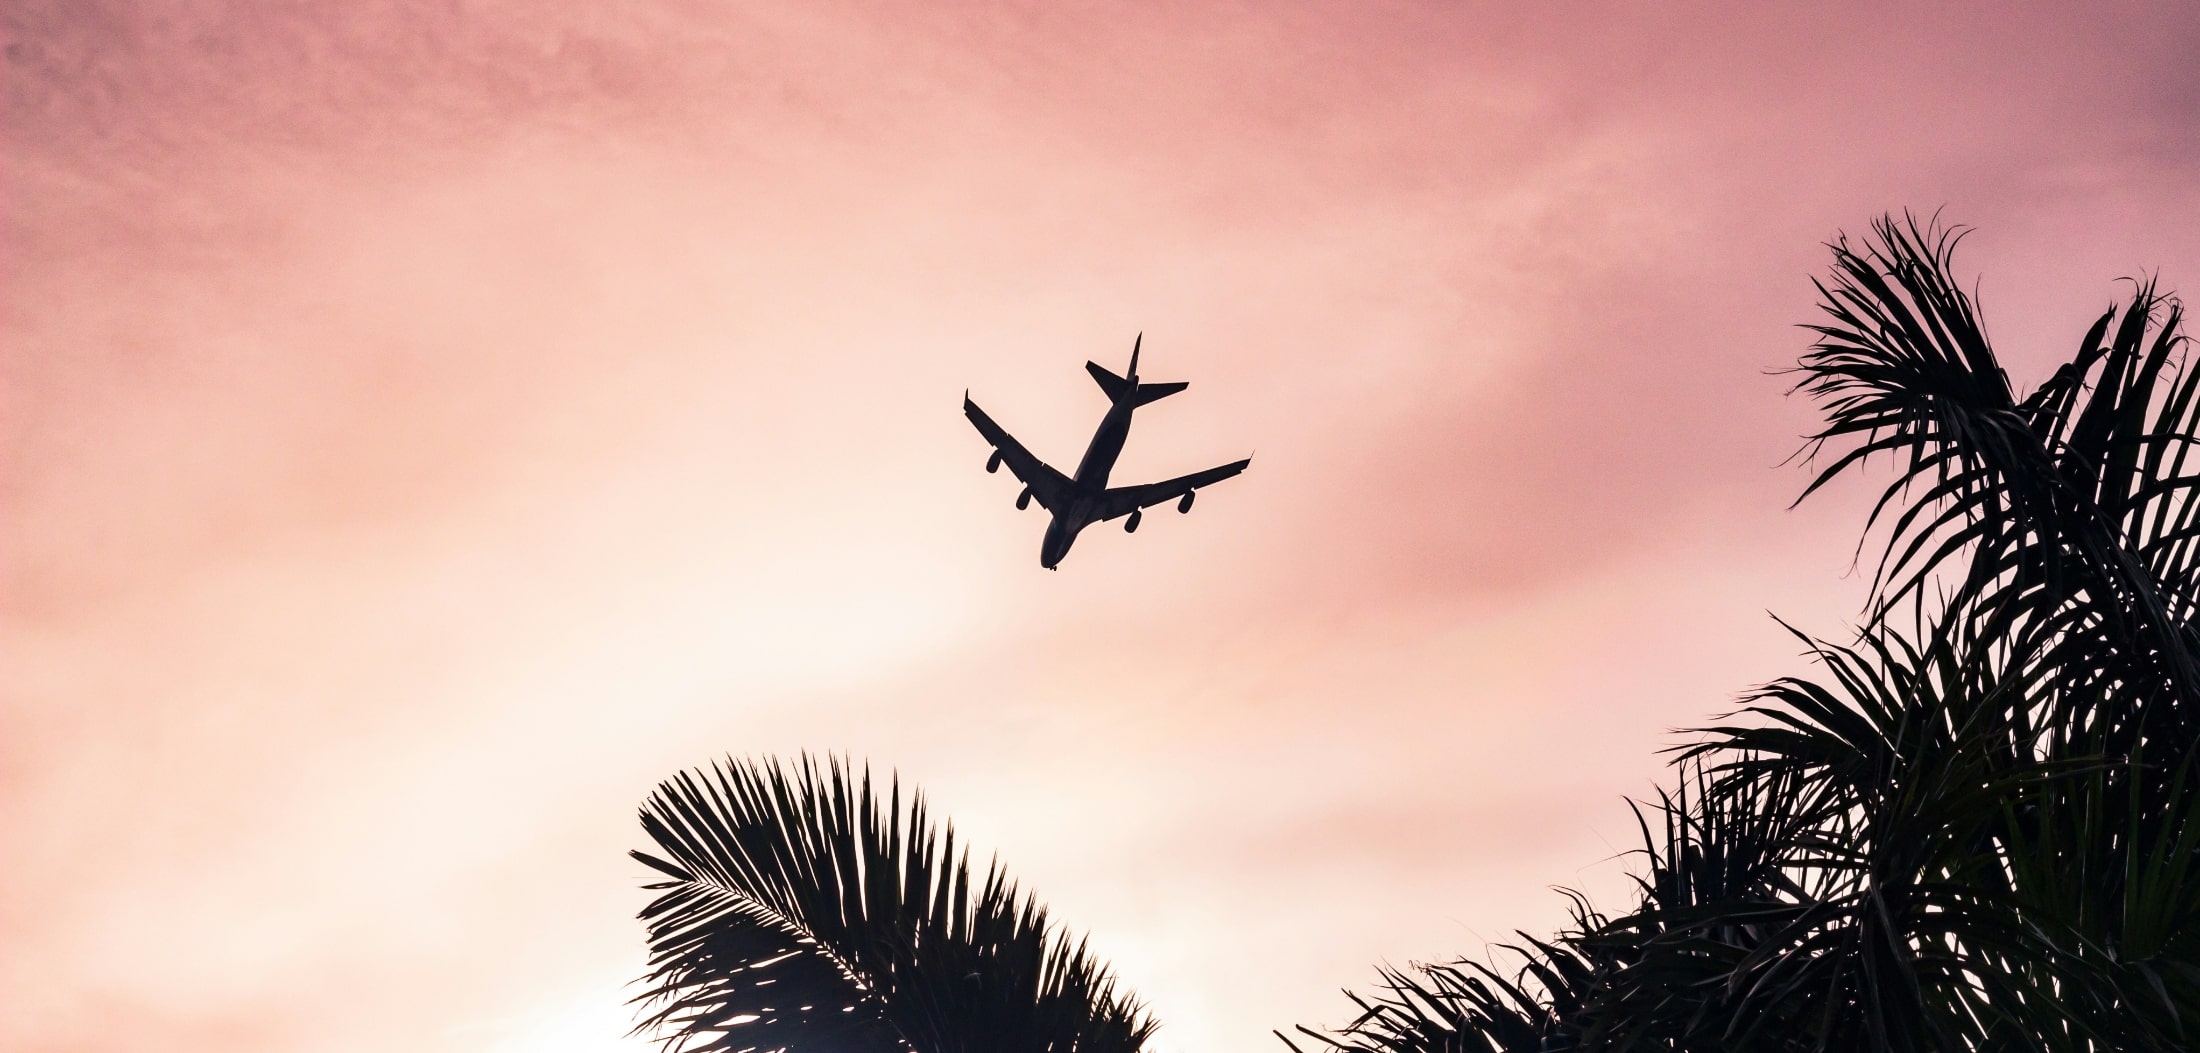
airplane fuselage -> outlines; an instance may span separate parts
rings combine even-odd
[[[1074,475],[1074,481],[1080,490],[1098,493],[1107,489],[1109,476],[1126,442],[1135,403],[1130,396],[1113,402],[1102,419]]]
[[[1134,395],[1127,394],[1112,402],[1093,436],[1073,478],[1076,496],[1054,511],[1042,541],[1042,566],[1053,570],[1066,555],[1079,533],[1093,521],[1099,495],[1107,489],[1109,476],[1125,444],[1136,404]]]

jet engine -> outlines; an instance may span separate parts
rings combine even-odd
[[[1188,514],[1193,504],[1196,491],[1187,491],[1178,504],[1178,509],[1181,514]]]
[[[1139,510],[1133,510],[1126,520],[1125,527],[1126,533],[1135,532],[1139,524],[1143,513]]]
[[[1023,510],[1028,507],[1033,495],[1031,490],[1027,487],[1020,492],[1016,502],[1016,509]]]
[[[990,456],[986,464],[986,470],[989,474],[997,472],[1003,460],[1003,453],[996,449]]]

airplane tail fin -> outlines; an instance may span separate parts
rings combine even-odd
[[[1095,362],[1088,361],[1086,368],[1111,401],[1120,401],[1124,394],[1140,388],[1137,379],[1137,366],[1142,336],[1142,331],[1134,341],[1134,347],[1126,375],[1118,376]]]
[[[1111,372],[1096,362],[1088,361],[1086,367],[1097,383],[1106,393],[1111,401],[1119,401],[1125,391],[1131,388],[1132,382]]]
[[[1132,394],[1134,405],[1142,406],[1185,389],[1189,383],[1181,382],[1153,384],[1141,383],[1137,380],[1137,364],[1142,336],[1142,332],[1134,345],[1127,376],[1118,376],[1095,362],[1088,361],[1086,368],[1112,401],[1120,401],[1126,393]]]
[[[1119,402],[1127,392],[1134,399],[1133,406],[1142,406],[1188,388],[1188,382],[1152,383],[1137,383],[1116,375],[1096,363],[1087,361],[1087,370],[1112,401]]]

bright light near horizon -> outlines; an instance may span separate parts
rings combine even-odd
[[[574,991],[555,1002],[545,1003],[532,1012],[485,1022],[475,1022],[452,1028],[447,1037],[461,1040],[487,1053],[642,1053],[659,1049],[648,1036],[627,1034],[636,1020],[625,1000],[623,981],[613,981]]]
[[[2010,364],[2035,383],[2134,267],[2200,286],[2200,214],[2189,156],[2145,148],[2188,119],[2191,72],[2148,15],[2116,22],[2047,9],[1881,24],[1800,8],[1702,26],[1643,5],[1582,19],[1561,4],[1492,13],[1467,5],[1032,5],[1014,16],[928,5],[300,3],[46,6],[10,33],[8,268],[0,308],[0,907],[0,1048],[109,1053],[156,1034],[176,1053],[642,1053],[628,1000],[643,969],[636,804],[660,778],[728,754],[836,751],[900,775],[1097,949],[1163,1022],[1158,1050],[1278,1050],[1268,1029],[1343,1017],[1379,962],[1454,956],[1562,918],[1557,894],[1633,837],[1622,796],[1665,776],[1657,748],[1801,660],[1763,610],[1836,633],[1857,608],[1852,516],[1818,500],[1783,514],[1802,477],[1774,467],[1813,416],[1764,372],[1794,363],[1831,233],[1909,203],[1969,224],[1996,340],[2041,341]],[[1258,452],[1247,476],[1130,536],[1102,527],[1053,575],[1036,566],[1041,526],[957,411],[963,389],[1057,469],[1073,466],[1101,411],[1084,359],[1119,369],[1143,329],[1142,368],[1193,388],[1140,418],[1118,470],[1140,482]]]

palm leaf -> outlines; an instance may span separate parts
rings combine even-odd
[[[641,823],[664,854],[631,853],[668,878],[646,886],[662,893],[642,911],[651,943],[651,971],[637,1000],[649,1008],[637,1031],[659,1031],[668,1051],[830,1050],[848,1053],[1036,1051],[1051,1053],[1131,1053],[1141,1048],[1156,1025],[1092,957],[1049,925],[1044,911],[993,865],[976,881],[950,830],[933,828],[920,795],[904,809],[898,781],[889,781],[882,801],[868,772],[803,757],[791,769],[774,760],[730,760],[665,781],[642,806]]]
[[[1551,942],[1522,935],[1525,945],[1503,945],[1502,950],[1523,960],[1518,970],[1509,976],[1487,963],[1465,959],[1378,970],[1380,992],[1372,997],[1344,992],[1361,1013],[1349,1023],[1335,1030],[1298,1026],[1297,1034],[1337,1053],[1537,1053],[1578,1048],[1581,1015],[1613,969],[1609,959],[1582,941],[1587,932],[1604,924],[1580,896],[1568,892],[1574,907],[1574,929]],[[1280,1030],[1274,1034],[1296,1053],[1308,1053]]]
[[[1530,945],[1515,979],[1473,962],[1381,973],[1383,988],[1341,1032],[1302,1031],[1339,1049],[1376,1050],[2165,1050],[2193,1048],[2200,1031],[2200,760],[2200,458],[2190,457],[2200,425],[2200,371],[2185,368],[2180,307],[2146,280],[2092,323],[2072,361],[2020,400],[1950,266],[1962,232],[1884,216],[1861,245],[1837,241],[1832,279],[1818,284],[1826,313],[1796,389],[1819,401],[1827,423],[1804,447],[1819,467],[1802,497],[1877,460],[1897,469],[1871,507],[1860,547],[1884,536],[1866,616],[1851,646],[1802,638],[1818,672],[1774,681],[1748,697],[1739,715],[1680,752],[1681,787],[1637,808],[1648,866],[1634,911]]]
[[[2200,742],[2200,666],[2192,624],[2200,565],[2200,463],[2187,462],[2200,416],[2200,376],[2184,369],[2180,307],[2148,282],[2136,282],[2132,303],[2098,317],[2072,360],[2029,397],[2018,401],[1967,296],[1951,275],[1953,250],[1963,233],[1886,217],[1860,249],[1837,241],[1833,281],[1818,284],[1829,321],[1810,327],[1820,338],[1800,363],[1797,389],[1820,401],[1828,423],[1805,447],[1812,458],[1847,444],[1805,489],[1805,497],[1845,472],[1884,454],[1900,468],[1875,503],[1867,525],[1890,522],[1875,585],[1875,620],[1905,598],[1925,602],[1927,583],[1945,569],[1955,590],[1940,603],[1945,610],[1973,607],[1995,620],[1994,634],[2034,647],[2050,667],[2092,674],[2112,691],[2066,694],[2085,711],[2053,714],[2062,723],[2106,722],[2120,732],[2107,746],[2123,753],[2136,746],[2135,711],[2151,707],[2154,731]]]

